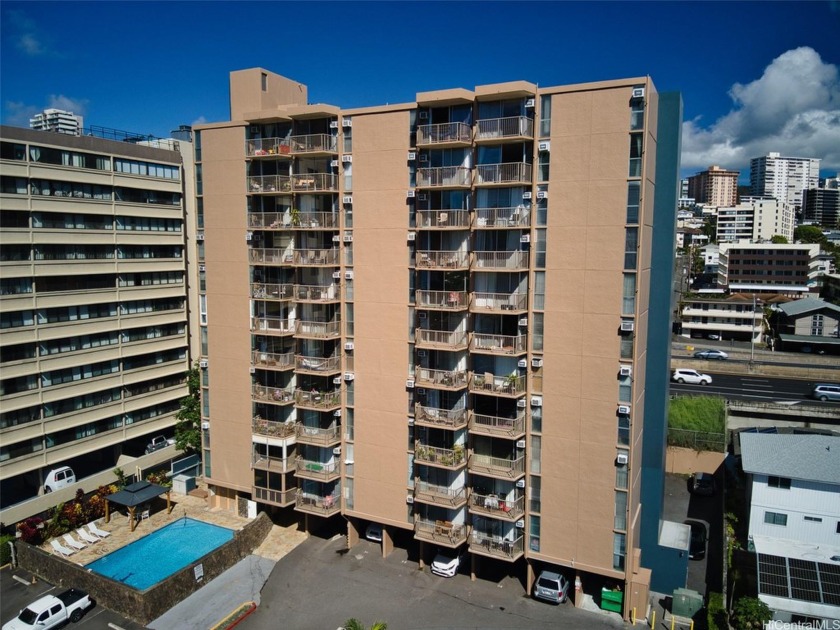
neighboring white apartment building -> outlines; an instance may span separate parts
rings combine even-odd
[[[718,286],[731,292],[752,293],[776,293],[781,295],[798,296],[817,289],[819,244],[782,244],[740,242],[736,243],[721,243],[719,249]]]
[[[817,188],[819,181],[820,158],[782,157],[779,153],[771,152],[765,156],[751,159],[750,168],[750,176],[751,194],[755,196],[769,196],[778,199],[781,203],[786,204],[793,210],[803,206],[803,191],[810,188]]]
[[[49,131],[78,136],[82,135],[83,125],[83,117],[67,111],[58,109],[46,109],[30,119],[30,128],[39,131]]]
[[[701,255],[703,256],[704,266],[704,273],[717,273],[719,261],[719,246],[715,243],[711,243],[701,248]]]
[[[759,596],[774,612],[775,618],[782,621],[833,620],[840,618],[840,529],[840,435],[740,433],[743,471],[747,474],[747,496],[750,503],[749,534],[750,546],[757,554]]]
[[[774,235],[783,236],[789,242],[793,242],[794,220],[794,213],[791,207],[771,197],[747,197],[740,203],[731,207],[720,207],[718,211],[717,230],[717,242],[737,242],[742,240],[759,241],[770,241]]]

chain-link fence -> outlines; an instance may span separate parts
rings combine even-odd
[[[685,429],[668,428],[668,445],[672,446],[688,448],[699,451],[725,452],[726,448],[726,443],[725,434],[721,433],[711,433]]]

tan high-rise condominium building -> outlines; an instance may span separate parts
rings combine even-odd
[[[259,68],[231,73],[231,121],[195,128],[204,242],[202,317],[206,317],[205,470],[217,505],[233,510],[243,497],[268,510],[297,510],[306,527],[347,522],[352,545],[370,522],[384,526],[384,551],[397,542],[418,546],[421,559],[437,548],[467,550],[477,576],[488,563],[512,563],[530,576],[545,566],[571,566],[580,575],[597,574],[645,593],[651,574],[639,559],[642,512],[642,429],[649,400],[666,397],[667,345],[649,354],[649,325],[667,339],[669,305],[653,323],[652,272],[671,272],[677,185],[678,99],[664,104],[647,77],[541,89],[525,81],[416,94],[416,102],[349,110],[307,103],[307,87]],[[663,164],[672,165],[662,186],[662,250],[655,249],[654,181]],[[669,136],[667,151],[658,159],[658,128]]]
[[[736,205],[738,201],[738,182],[739,172],[729,170],[713,165],[706,170],[688,178],[688,197],[694,198],[697,203],[718,207],[730,207]]]

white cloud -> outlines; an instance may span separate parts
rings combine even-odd
[[[208,122],[206,118],[202,115],[192,121],[191,126],[194,126],[206,124]]]
[[[682,168],[701,170],[714,164],[748,173],[750,158],[762,156],[772,151],[789,156],[822,158],[821,168],[830,171],[840,170],[840,80],[837,66],[823,62],[818,53],[810,47],[801,47],[784,53],[772,61],[760,78],[746,84],[734,83],[729,93],[734,103],[733,109],[705,129],[697,118],[683,123]]]
[[[40,37],[37,27],[36,22],[29,18],[24,12],[14,10],[8,12],[8,18],[13,28],[16,47],[28,56],[40,56],[48,53],[48,49]]]
[[[76,99],[62,95],[55,95],[53,94],[48,96],[48,103],[47,108],[61,109],[75,114],[84,116],[87,111],[87,106],[89,102],[87,99]]]

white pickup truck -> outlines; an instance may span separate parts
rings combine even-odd
[[[3,625],[2,630],[28,630],[33,629],[46,630],[60,626],[68,621],[77,622],[82,618],[86,611],[95,604],[87,593],[74,589],[70,589],[57,595],[48,595],[40,598],[22,610],[17,617]]]

